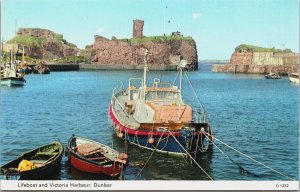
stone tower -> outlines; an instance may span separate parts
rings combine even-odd
[[[144,22],[145,21],[141,20],[136,19],[138,20],[133,20],[133,38],[142,38],[143,36],[143,30]]]

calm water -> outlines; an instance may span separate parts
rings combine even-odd
[[[59,140],[65,144],[72,133],[111,145],[119,151],[124,151],[124,143],[114,136],[108,120],[108,108],[113,87],[122,85],[126,86],[129,77],[141,77],[143,71],[81,71],[79,72],[53,72],[49,75],[39,75],[33,74],[26,76],[27,85],[20,88],[13,88],[1,87],[1,114],[0,143],[1,153],[0,164],[3,164],[26,151],[54,140]],[[299,133],[298,125],[299,87],[289,83],[287,78],[280,80],[266,80],[262,75],[255,75],[215,73],[209,72],[209,66],[197,72],[189,72],[189,76],[197,93],[208,112],[210,124],[212,125],[216,137],[267,165],[288,175],[294,179],[298,179],[298,137]],[[239,168],[227,159],[215,148],[211,154],[207,154],[199,159],[201,166],[216,180],[284,180],[285,178],[239,155],[217,142],[216,144],[230,156],[235,161],[239,163],[245,168],[256,175],[242,173]],[[138,179],[203,180],[208,179],[200,169],[186,162],[183,158],[170,157],[155,153]],[[151,153],[138,147],[129,145],[128,152],[132,164],[124,172],[126,179],[136,179],[136,175],[142,167],[137,162],[145,162]],[[108,179],[106,178],[82,173],[70,167],[65,156],[61,163],[61,170],[48,179]],[[149,79],[157,77],[165,81],[173,81],[177,72],[150,72]],[[185,101],[192,105],[196,103],[187,81],[184,81],[184,95]]]

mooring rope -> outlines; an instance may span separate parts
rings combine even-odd
[[[136,176],[136,178],[140,175],[148,163],[155,151],[156,151],[159,144],[165,131],[166,130],[164,130],[161,135],[159,140],[158,141],[158,142],[155,147],[151,154],[147,160],[143,167]]]
[[[172,135],[174,139],[181,147],[186,153],[194,162],[206,175],[207,177],[213,181],[214,179],[201,167],[198,163],[185,149],[181,144],[176,138],[173,134],[173,133],[169,131],[171,135]]]
[[[261,162],[245,154],[230,146],[224,142],[217,138],[213,136],[208,133],[204,133],[206,134],[217,140],[226,146],[240,154],[257,163],[279,174],[290,179],[291,180],[295,180],[290,177],[276,170],[269,166],[268,166]]]
[[[244,172],[248,174],[251,174],[256,176],[259,177],[258,175],[251,172],[242,167],[239,163],[236,162],[231,158],[221,149],[209,138],[205,132],[204,133],[205,135],[208,140],[222,153],[226,158],[230,160],[230,162],[231,162],[236,165],[237,165],[239,169],[240,169]]]

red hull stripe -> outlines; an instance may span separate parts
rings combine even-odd
[[[119,127],[120,131],[125,132],[132,135],[143,136],[148,136],[150,131],[144,131],[140,130],[138,131],[127,127],[123,125],[118,121],[113,112],[112,108],[112,104],[110,104],[109,113],[111,119],[114,124],[114,125]],[[153,131],[151,134],[154,136],[161,136],[162,132],[157,131]],[[172,134],[169,132],[166,132],[162,135],[164,136],[168,136]],[[180,133],[178,132],[171,132],[176,136],[180,136]],[[194,134],[201,134],[201,132],[197,132]]]
[[[70,157],[71,159],[70,161],[72,166],[81,171],[89,173],[100,174],[105,174],[111,176],[115,176],[120,174],[121,172],[121,168],[120,164],[116,163],[111,165],[111,166],[106,167],[100,166],[95,165],[77,158],[71,153]]]

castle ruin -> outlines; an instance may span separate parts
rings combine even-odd
[[[137,20],[133,20],[133,38],[142,38],[143,36],[143,31],[144,21],[142,20],[135,19]]]

